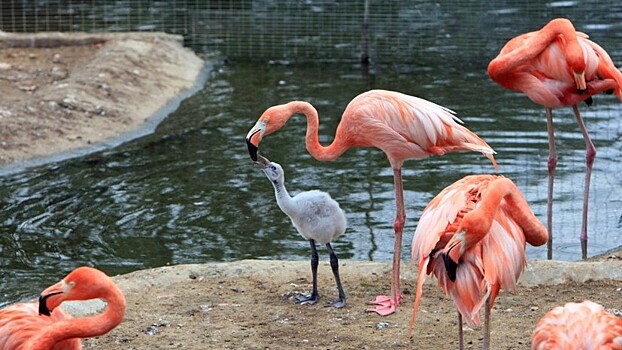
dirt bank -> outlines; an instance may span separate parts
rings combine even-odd
[[[77,33],[8,34],[0,33],[0,142],[0,166],[28,160],[45,162],[45,157],[65,152],[67,156],[81,153],[75,151],[118,143],[143,129],[150,118],[157,118],[176,107],[175,103],[202,84],[205,63],[190,50],[183,47],[183,37],[161,33],[93,34]]]

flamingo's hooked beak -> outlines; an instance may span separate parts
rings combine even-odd
[[[39,315],[45,315],[50,316],[51,312],[56,308],[63,302],[65,294],[71,286],[66,283],[65,280],[62,280],[47,288],[40,294],[39,301]]]
[[[257,162],[257,159],[258,147],[251,142],[249,137],[248,139],[247,137],[246,142],[248,150],[250,156],[253,161]]]
[[[585,77],[585,73],[583,72],[580,73],[574,72],[574,78],[578,91],[581,93],[585,92],[587,88],[586,83]]]
[[[256,166],[263,170],[264,169],[270,164],[270,160],[260,155],[258,155],[259,160],[254,162]]]
[[[47,299],[55,295],[63,293],[60,291],[56,292],[54,292],[44,295],[40,295],[39,300],[39,308],[38,312],[40,316],[41,315],[50,316],[51,314],[50,310],[47,305]]]
[[[265,130],[266,123],[260,120],[255,125],[248,133],[246,137],[246,142],[249,153],[252,160],[256,162],[258,158],[257,156],[259,143],[262,137]]]

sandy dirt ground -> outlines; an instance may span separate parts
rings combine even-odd
[[[337,293],[330,268],[326,261],[320,264],[319,277],[320,302],[315,305],[299,305],[291,298],[311,290],[310,263],[302,261],[249,261],[175,266],[136,272],[114,278],[127,297],[127,307],[125,322],[105,336],[85,340],[86,348],[119,349],[402,349],[457,349],[457,316],[452,302],[430,278],[424,287],[423,299],[412,338],[407,335],[413,304],[416,278],[413,270],[406,265],[403,271],[404,301],[396,314],[384,317],[365,312],[366,301],[389,291],[390,263],[344,261],[340,267],[347,299],[346,307],[339,309],[324,306],[325,302],[336,299]],[[525,272],[516,293],[501,292],[492,311],[491,343],[493,349],[529,349],[531,333],[539,318],[547,311],[566,302],[592,300],[619,314],[622,307],[622,259],[610,258],[599,262],[569,263],[533,261]],[[471,329],[465,325],[465,348],[477,349],[482,347],[482,327]]]
[[[308,262],[263,261],[174,266],[136,272],[114,278],[127,296],[128,306],[124,322],[109,334],[84,341],[85,348],[114,349],[449,349],[457,347],[456,312],[451,302],[433,282],[425,284],[423,300],[412,338],[407,337],[414,296],[415,276],[406,261],[403,273],[404,300],[397,313],[387,317],[365,313],[365,302],[389,291],[390,263],[344,261],[340,266],[348,305],[342,309],[294,303],[292,297],[309,291],[311,280]],[[195,83],[204,64],[198,57],[181,45],[181,38],[164,34],[74,35],[18,35],[0,34],[0,166],[91,146],[140,128],[159,109]],[[622,277],[616,274],[622,267],[620,251],[576,264],[532,262],[515,294],[501,292],[492,311],[492,349],[529,349],[531,331],[538,320],[550,308],[572,301],[592,300],[612,309],[622,309]],[[324,255],[319,274],[321,305],[338,295]],[[482,329],[465,329],[466,349],[481,348]],[[97,311],[97,303],[77,311]]]

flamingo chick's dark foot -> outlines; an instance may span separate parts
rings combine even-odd
[[[320,297],[316,294],[312,294],[310,295],[302,296],[298,296],[294,298],[294,300],[302,305],[312,305],[317,303]]]
[[[381,316],[387,316],[391,314],[395,313],[398,304],[392,300],[389,296],[384,296],[380,295],[382,296],[378,296],[373,300],[366,303],[369,305],[378,305],[375,307],[366,309],[366,312],[375,312]]]
[[[325,307],[333,307],[339,309],[339,308],[343,308],[346,304],[346,299],[344,298],[340,298],[340,299],[333,301],[331,301],[325,304]]]

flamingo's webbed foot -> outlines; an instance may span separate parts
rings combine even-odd
[[[315,294],[311,294],[309,295],[298,296],[293,299],[298,303],[302,305],[312,305],[317,303],[319,299],[319,295]]]
[[[325,304],[325,307],[333,307],[339,309],[339,308],[343,308],[346,304],[346,299],[344,298],[340,298],[340,299],[333,301],[331,301]]]
[[[394,301],[388,296],[378,296],[373,300],[368,302],[367,304],[372,305],[378,305],[375,307],[366,309],[367,312],[375,312],[381,316],[386,316],[392,314],[396,311],[398,303]]]

